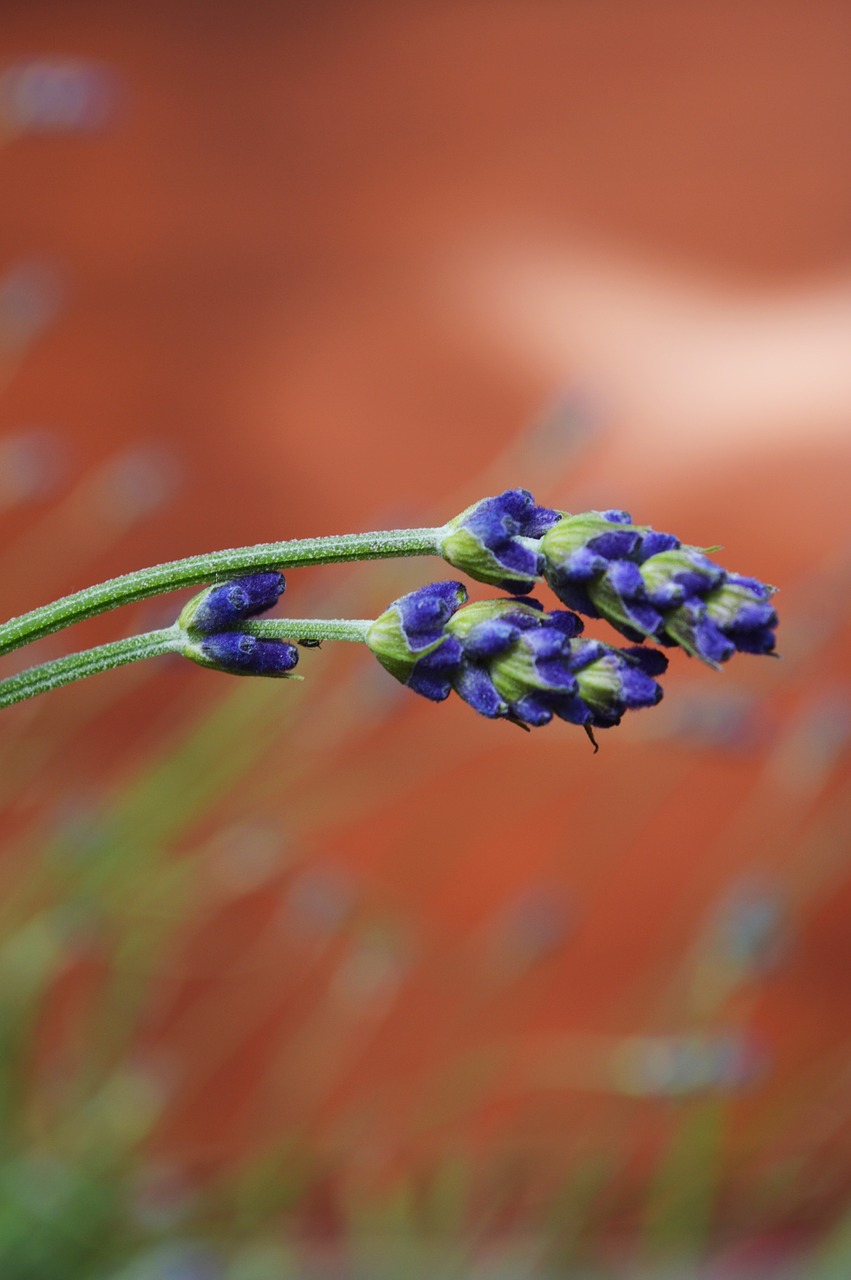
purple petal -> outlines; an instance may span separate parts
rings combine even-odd
[[[543,658],[536,661],[535,668],[538,675],[552,690],[567,694],[575,692],[577,687],[576,681],[564,657],[560,660]]]
[[[673,535],[649,529],[641,536],[640,559],[642,563],[649,558],[664,551],[678,549],[681,545],[680,540]]]
[[[561,699],[552,698],[550,705],[555,714],[564,721],[578,725],[589,724],[593,718],[593,713],[586,703],[577,695],[572,697]]]
[[[727,661],[735,651],[735,645],[721,631],[714,622],[703,614],[694,626],[692,642],[698,656],[712,664],[719,664]]]
[[[471,663],[464,663],[457,673],[454,682],[454,687],[459,696],[480,714],[489,718],[494,718],[504,715],[507,708],[495,687],[488,673],[484,668]]]
[[[641,646],[637,646],[624,649],[623,653],[630,658],[649,676],[654,677],[662,674],[668,668],[668,658],[657,649]]]
[[[516,541],[506,540],[499,544],[489,547],[493,555],[500,565],[510,572],[528,578],[535,579],[539,574],[543,566],[543,555]]]
[[[624,663],[621,672],[621,694],[625,707],[636,708],[656,705],[661,699],[663,695],[662,687],[639,667]]]
[[[586,546],[582,546],[573,551],[558,567],[556,571],[561,578],[577,583],[581,583],[590,581],[606,570],[608,560],[603,556],[595,553]]]
[[[768,603],[760,601],[743,602],[731,622],[722,622],[716,619],[728,635],[741,630],[751,630],[757,628],[776,626],[778,621],[776,612]]]
[[[746,589],[750,591],[759,599],[767,599],[776,592],[776,588],[764,583],[759,580],[734,573],[728,573],[726,576],[728,582],[732,584]]]
[[[608,560],[614,560],[631,555],[640,541],[640,533],[636,530],[624,530],[605,532],[590,538],[586,546],[593,552],[604,557]]]
[[[449,676],[432,673],[427,670],[420,672],[415,668],[407,682],[407,687],[418,694],[432,701],[439,702],[445,700],[449,695],[452,689],[452,681]]]
[[[524,633],[522,637],[522,647],[537,660],[556,658],[560,660],[570,655],[570,646],[564,635],[557,629],[544,625],[537,629]]]
[[[773,629],[765,627],[742,632],[736,631],[728,632],[730,638],[738,651],[762,655],[774,653],[776,645],[776,639]]]
[[[534,694],[527,694],[512,705],[511,710],[518,718],[533,727],[540,727],[552,721],[553,712],[545,702],[538,696]]]
[[[519,628],[504,618],[485,619],[474,626],[463,640],[463,648],[466,655],[473,659],[480,660],[496,656],[510,647],[520,634]]]
[[[619,595],[627,599],[646,599],[646,592],[644,581],[637,565],[627,560],[615,559],[607,566],[606,578]]]
[[[200,647],[203,654],[222,669],[233,674],[271,676],[283,674],[297,665],[299,655],[296,646],[282,641],[259,639],[251,635],[237,632],[228,632],[207,637],[202,641]]]
[[[576,642],[571,648],[570,665],[572,671],[577,672],[604,656],[607,651],[606,646],[600,641],[593,639],[585,639]]]
[[[559,600],[569,608],[591,618],[599,618],[600,614],[593,603],[584,584],[570,580],[560,573],[552,573],[547,580],[550,587]]]
[[[461,582],[443,581],[427,585],[394,601],[392,606],[398,610],[403,629],[409,641],[416,636],[429,635],[428,644],[432,641],[445,623],[467,599],[467,593]]]
[[[497,585],[504,591],[517,596],[525,596],[535,587],[535,582],[527,579],[522,580],[512,579],[502,579]]]

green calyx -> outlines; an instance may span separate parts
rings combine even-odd
[[[446,630],[462,641],[467,638],[474,627],[485,621],[493,621],[523,613],[538,620],[541,616],[540,611],[517,599],[506,598],[473,602],[460,609],[446,624]]]
[[[598,512],[590,511],[574,515],[564,512],[560,520],[544,533],[540,543],[540,548],[548,563],[557,564],[588,544],[590,540],[602,534],[611,533],[616,530],[644,531],[641,526],[621,524],[614,524]]]
[[[727,580],[706,595],[705,600],[707,616],[719,626],[734,625],[742,609],[754,602],[754,596],[750,587],[744,584]],[[776,588],[769,588],[769,594],[773,594]]]
[[[365,641],[370,650],[386,670],[403,684],[407,682],[417,662],[422,658],[435,651],[447,638],[443,634],[431,643],[415,651],[411,649],[408,638],[405,633],[399,611],[394,605],[372,622],[366,632]]]
[[[491,660],[489,672],[494,685],[502,698],[510,705],[518,701],[525,695],[535,690],[551,691],[552,686],[541,679],[533,657],[522,642],[522,634],[506,652]]]
[[[450,530],[440,541],[440,553],[449,564],[476,580],[487,584],[499,586],[508,576],[506,568],[498,562],[492,553],[466,528],[457,527],[457,520],[446,527]],[[462,519],[465,513],[458,520]]]
[[[616,666],[603,655],[574,673],[580,697],[593,711],[604,716],[608,714],[620,691],[620,676]]]
[[[679,573],[697,574],[709,584],[718,577],[717,567],[710,564],[702,564],[695,559],[695,552],[703,556],[697,547],[684,546],[679,548],[661,552],[649,557],[640,567],[641,576],[649,592],[656,594],[660,592],[666,593],[672,605],[686,598],[686,590],[675,582],[675,575]]]
[[[195,629],[194,622],[199,609],[218,584],[212,584],[194,596],[184,607],[177,619],[177,627],[188,637],[201,635],[201,633]]]
[[[620,593],[612,583],[609,577],[604,573],[589,582],[586,586],[587,593],[601,617],[617,626],[628,627],[638,631],[645,631],[629,611]]]

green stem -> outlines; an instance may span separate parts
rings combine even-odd
[[[317,564],[437,554],[442,528],[420,528],[292,540],[232,549],[186,558],[130,573],[80,591],[15,618],[0,626],[0,656],[84,619],[145,598],[191,586],[230,578],[239,573],[285,569]]]
[[[279,619],[247,622],[240,624],[239,630],[248,632],[260,638],[296,641],[306,640],[310,641],[337,640],[357,642],[364,642],[369,628],[372,624],[372,619],[298,619],[285,618]]]
[[[94,674],[148,658],[175,651],[178,647],[180,633],[176,625],[165,629],[133,636],[47,662],[0,681],[0,709],[85,678]]]

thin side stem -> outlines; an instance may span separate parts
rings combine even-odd
[[[372,624],[372,619],[284,619],[261,620],[241,623],[239,629],[264,639],[320,642],[324,640],[338,640],[364,643],[367,631]]]
[[[12,619],[0,626],[0,656],[75,623],[126,604],[186,587],[227,579],[241,573],[293,568],[316,564],[437,554],[442,528],[421,528],[291,540],[220,551],[170,562],[127,574],[75,593]]]
[[[180,634],[176,626],[133,636],[47,662],[0,681],[0,709],[1,709],[95,674],[176,650]]]

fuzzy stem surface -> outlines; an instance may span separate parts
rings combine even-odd
[[[133,602],[190,586],[226,580],[242,573],[285,569],[320,564],[438,554],[442,527],[386,531],[302,539],[260,544],[189,557],[129,573],[79,591],[0,624],[0,656],[75,623]]]
[[[164,629],[137,635],[72,654],[38,665],[0,681],[0,709],[10,706],[96,674],[138,661],[175,651],[181,634],[175,626]]]

